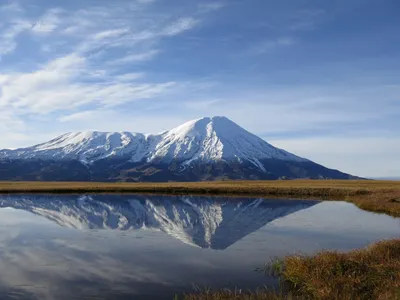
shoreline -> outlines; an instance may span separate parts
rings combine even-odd
[[[400,217],[400,181],[365,181],[351,180],[347,181],[331,180],[294,180],[290,181],[225,181],[207,182],[133,183],[110,183],[88,182],[0,182],[0,194],[127,194],[174,195],[179,196],[183,195],[233,197],[250,197],[298,200],[335,201],[343,201],[352,203],[364,210],[379,213],[383,213],[395,217]]]
[[[393,239],[378,242],[361,249],[347,252],[333,251],[322,251],[311,256],[297,255],[290,255],[266,266],[265,273],[278,278],[280,283],[278,291],[261,288],[255,291],[229,290],[224,289],[219,291],[207,290],[189,294],[175,299],[194,300],[226,300],[230,299],[247,300],[277,300],[292,299],[303,300],[322,299],[331,300],[354,299],[400,299],[400,239]]]

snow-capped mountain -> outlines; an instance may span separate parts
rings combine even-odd
[[[203,248],[224,249],[276,219],[315,205],[316,201],[291,201],[279,200],[245,199],[227,200],[208,197],[177,197],[111,196],[28,196],[16,195],[0,197],[0,208],[11,208],[24,210],[46,218],[61,226],[83,230],[93,229],[102,230],[150,230],[161,231],[190,245]]]
[[[37,179],[48,180],[65,180],[71,178],[77,180],[140,180],[145,181],[222,179],[227,178],[236,179],[274,179],[282,177],[296,178],[301,177],[326,178],[348,178],[348,175],[337,172],[335,176],[324,174],[323,167],[315,164],[308,160],[274,147],[262,139],[244,129],[225,117],[208,117],[188,122],[174,129],[158,134],[148,134],[124,132],[82,132],[65,134],[45,143],[22,149],[0,151],[0,158],[2,165],[6,164],[13,172],[15,168],[9,165],[13,164],[20,170],[19,164],[25,165],[25,169],[30,170],[29,174],[19,171],[15,171],[17,177],[28,179],[33,176]],[[74,176],[48,178],[41,170],[44,168],[55,173],[61,168],[75,174]],[[317,167],[318,171],[310,172],[310,166]],[[99,174],[105,169],[108,174]],[[1,175],[0,168],[0,179],[8,179]],[[33,164],[37,165],[36,169]]]
[[[243,161],[248,161],[263,169],[259,159],[276,159],[292,161],[306,161],[306,160],[274,147],[258,137],[250,133],[225,117],[215,117],[211,118],[204,118],[188,122],[176,128],[156,135],[125,132],[87,132],[69,133],[58,137],[48,142],[31,147],[12,151],[1,152],[3,156],[10,158],[39,159],[75,159],[84,163],[89,164],[101,159],[117,157],[127,157],[134,162],[144,161],[149,162],[161,160],[166,162],[177,161],[189,164],[197,160],[206,161],[232,160]]]

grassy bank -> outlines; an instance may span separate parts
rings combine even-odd
[[[282,293],[275,293],[265,290],[250,293],[238,291],[205,292],[200,294],[187,295],[183,299],[190,300],[215,300],[236,299],[275,300],[282,299],[355,300],[373,299],[382,300],[393,300],[400,299],[400,239],[380,242],[365,249],[344,253],[328,251],[310,257],[304,256],[288,256],[281,262],[274,264],[273,268],[281,280]]]
[[[392,181],[358,181],[312,180],[295,180],[293,181],[232,181],[185,183],[113,183],[73,182],[64,183],[56,182],[0,182],[0,193],[146,193],[176,195],[186,194],[201,195],[240,196],[277,197],[307,199],[340,200],[352,202],[361,208],[366,210],[388,214],[392,216],[400,217],[400,182]]]

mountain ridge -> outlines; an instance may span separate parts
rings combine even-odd
[[[13,150],[6,150],[0,151],[0,155],[7,156],[14,159],[22,156],[26,158],[53,159],[76,159],[84,163],[91,163],[98,160],[115,156],[121,156],[134,153],[130,160],[136,162],[143,160],[149,162],[159,159],[166,160],[171,159],[184,161],[205,160],[216,160],[243,159],[248,160],[262,169],[258,161],[259,158],[267,158],[302,161],[306,160],[280,149],[274,147],[255,135],[247,131],[225,117],[218,116],[216,117],[205,117],[187,122],[171,130],[156,134],[146,134],[134,132],[112,132],[90,131],[64,134],[47,142],[30,147]],[[250,153],[250,145],[255,153]],[[244,148],[240,143],[246,144]]]
[[[135,181],[186,181],[236,179],[320,178],[349,179],[351,175],[328,169],[309,160],[275,147],[225,117],[218,116],[214,117],[205,117],[187,122],[173,129],[156,134],[148,134],[129,132],[110,132],[90,131],[64,134],[47,142],[25,148],[0,151],[0,166],[5,168],[15,175],[6,177],[0,173],[0,180],[64,180]],[[22,170],[34,170],[28,174]],[[61,176],[60,172],[66,172],[65,177]]]

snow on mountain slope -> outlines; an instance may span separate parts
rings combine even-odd
[[[239,161],[246,160],[263,169],[259,159],[275,159],[293,161],[304,161],[306,160],[296,156],[285,151],[274,147],[258,137],[245,130],[230,120],[225,117],[214,117],[212,118],[204,118],[197,120],[188,122],[164,134],[149,158],[151,160],[160,157],[166,160],[178,159],[189,163],[196,160],[201,160],[205,161],[214,160],[237,160]]]
[[[85,163],[109,157],[128,156],[133,160],[141,161],[147,150],[146,148],[147,144],[145,135],[137,133],[121,132],[95,132],[88,132],[68,133],[58,137],[48,142],[28,148],[15,150],[7,153],[9,158],[17,158],[28,159],[32,158],[39,159],[76,159]]]
[[[153,197],[129,196],[125,197],[111,196],[29,196],[15,195],[0,197],[0,208],[6,207],[28,211],[43,217],[64,227],[73,228],[81,230],[94,229],[121,230],[154,230],[163,232],[187,244],[201,248],[224,249],[276,219],[315,205],[318,202],[304,201],[288,201],[280,200],[246,199],[234,201],[201,197]]]
[[[125,157],[131,161],[136,162],[144,161],[170,163],[174,160],[186,166],[195,161],[248,161],[264,171],[264,168],[260,160],[265,159],[274,159],[301,162],[306,160],[280,149],[274,147],[258,137],[250,133],[225,117],[207,117],[185,123],[174,129],[155,135],[145,135],[140,133],[120,132],[89,132],[69,133],[56,138],[48,142],[28,148],[13,150],[6,150],[0,151],[0,157],[12,159],[47,159],[58,160],[75,159],[87,164],[101,159]]]

